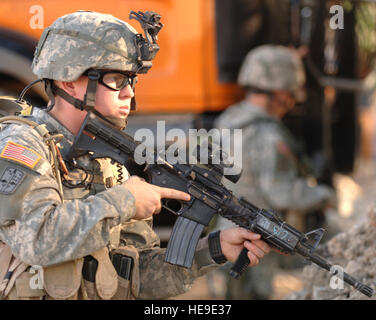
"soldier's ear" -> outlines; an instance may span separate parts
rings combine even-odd
[[[87,81],[84,77],[80,77],[78,80],[74,81],[54,81],[57,86],[65,91],[71,96],[78,99],[83,99],[84,95],[86,91]]]

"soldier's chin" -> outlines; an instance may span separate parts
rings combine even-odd
[[[119,112],[119,117],[122,118],[127,118],[129,114],[129,109],[120,109]]]
[[[117,128],[121,130],[122,130],[126,127],[127,123],[127,119],[128,115],[126,116],[118,117],[110,116],[106,116],[105,119],[107,120],[113,125]]]

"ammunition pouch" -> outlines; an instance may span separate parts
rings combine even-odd
[[[83,258],[62,263],[57,265],[44,268],[44,288],[47,294],[47,299],[58,300],[76,300],[78,297],[78,291],[80,287],[81,283],[81,275],[83,263]]]
[[[132,300],[138,297],[140,288],[139,261],[139,255],[138,251],[135,247],[131,246],[124,246],[116,249],[111,252],[111,257],[116,270],[117,269],[119,286],[115,296],[111,299],[116,300]]]
[[[29,266],[25,264],[18,259],[14,257],[9,246],[4,243],[0,241],[0,299],[5,299],[9,296],[12,290],[15,291],[16,289],[15,284],[19,277]],[[22,291],[22,282],[21,280],[17,282],[18,286],[17,287],[19,291]],[[22,294],[21,296],[25,298],[30,295],[30,291],[28,294]]]
[[[30,267],[24,264],[21,264],[25,267],[20,269],[14,276],[9,283],[9,288],[8,286],[9,293],[6,293],[6,299],[11,300],[42,300],[46,295],[45,290],[37,288],[31,288],[30,284],[37,275],[32,273]]]
[[[83,299],[111,299],[117,291],[118,285],[118,277],[115,269],[110,259],[107,248],[100,249],[84,260],[83,258],[70,261],[49,267],[43,268],[43,276],[40,280],[42,289],[35,289],[31,286],[34,277],[39,275],[33,273],[31,267],[14,258],[8,246],[5,245],[0,247],[0,276],[4,279],[0,287],[1,298],[22,300],[25,299],[70,300]]]
[[[39,300],[43,299],[50,300],[74,300],[78,299],[78,293],[81,283],[81,272],[83,263],[83,259],[78,259],[76,260],[41,269],[42,277],[40,277],[33,268],[23,263],[20,264],[15,270],[9,280],[4,296],[7,300]],[[33,282],[35,284],[40,284],[37,286],[32,286]]]
[[[82,272],[84,287],[86,291],[87,299],[94,300],[102,299],[107,300],[111,299],[115,294],[117,290],[118,284],[117,278],[117,274],[115,269],[111,262],[107,248],[103,248],[93,253],[89,256],[85,257],[84,266]]]
[[[138,252],[134,247],[126,246],[128,247],[123,247],[113,250],[108,258],[112,263],[111,265],[115,272],[115,278],[111,277],[111,283],[116,279],[116,284],[107,287],[112,289],[110,294],[106,295],[106,299],[121,300],[128,300],[136,298],[139,292],[139,281]],[[83,270],[83,277],[88,299],[105,299],[103,292],[103,283],[98,276],[100,262],[91,255],[86,257],[85,258]]]

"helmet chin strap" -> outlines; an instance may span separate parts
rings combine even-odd
[[[95,110],[97,84],[98,86],[99,73],[95,70],[90,70],[88,74],[88,83],[85,95],[84,100],[80,100],[75,98],[71,96],[65,91],[55,85],[52,80],[45,79],[46,87],[46,91],[50,99],[51,103],[46,110],[47,112],[51,111],[55,104],[55,99],[54,94],[58,95],[66,101],[81,111],[84,110],[91,112],[93,112],[102,118],[108,121],[116,127],[122,130],[126,127],[128,120],[110,116],[104,116]]]
[[[22,92],[20,96],[21,99],[29,88],[37,82],[44,81],[46,94],[47,94],[50,100],[50,103],[46,109],[47,113],[51,111],[55,105],[55,95],[59,95],[63,99],[81,111],[86,110],[86,111],[95,112],[99,116],[105,119],[118,128],[122,130],[126,127],[127,123],[127,119],[123,119],[115,117],[109,116],[108,117],[104,116],[95,110],[96,98],[96,92],[100,75],[96,70],[90,70],[88,73],[88,82],[85,95],[83,100],[77,99],[70,95],[65,91],[54,84],[53,80],[49,79],[39,79],[29,84]],[[136,110],[136,102],[134,96],[131,101],[131,110]]]
[[[44,79],[45,81],[45,86],[46,92],[52,102],[47,109],[47,112],[51,111],[55,104],[55,99],[54,95],[58,95],[66,101],[71,104],[75,107],[80,110],[93,111],[95,107],[96,93],[98,82],[100,75],[96,70],[90,70],[88,74],[88,82],[85,95],[84,100],[80,100],[75,98],[70,95],[65,91],[54,84],[52,80],[48,79]]]
[[[135,95],[135,88],[133,87],[132,89],[134,94],[133,98],[131,100],[131,104],[130,109],[131,111],[135,111],[137,108],[136,100]]]

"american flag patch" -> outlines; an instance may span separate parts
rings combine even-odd
[[[9,141],[5,147],[2,151],[0,155],[1,158],[9,159],[23,164],[30,168],[34,168],[34,167],[38,162],[41,158],[41,156],[32,150],[28,148],[10,141]]]

